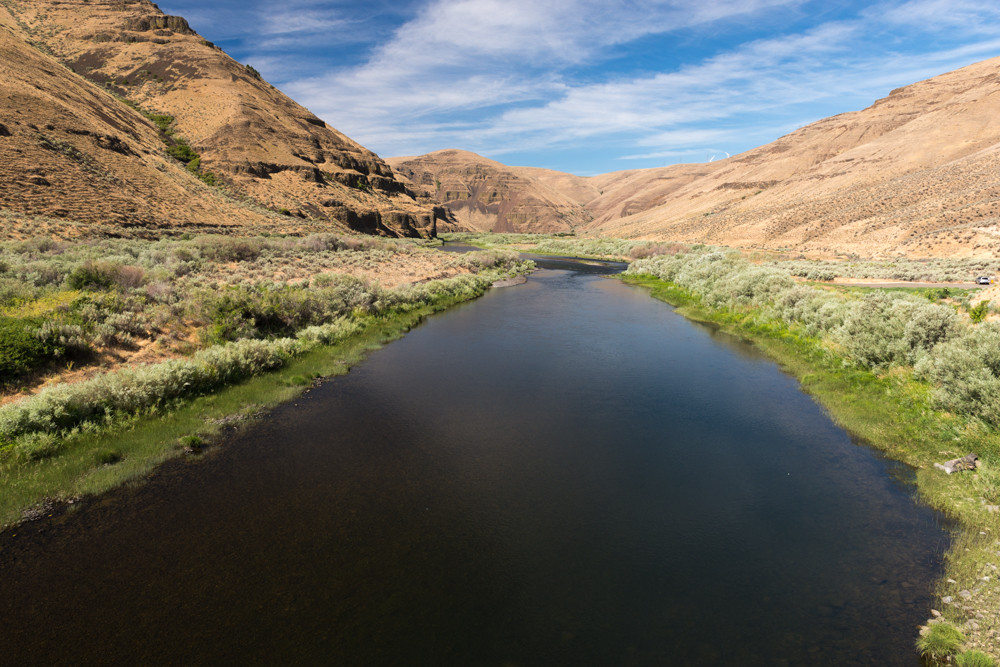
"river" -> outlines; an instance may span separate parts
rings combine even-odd
[[[915,626],[927,618],[948,537],[939,517],[914,501],[910,469],[884,459],[837,427],[792,379],[748,344],[682,318],[643,291],[601,276],[608,268],[540,259],[542,267],[525,285],[497,290],[429,319],[342,376],[277,409],[252,430],[233,434],[200,461],[170,462],[142,485],[109,494],[55,519],[28,524],[0,544],[0,665],[477,665],[487,666],[674,665],[917,665]]]

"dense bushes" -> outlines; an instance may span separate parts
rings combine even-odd
[[[531,268],[512,251],[488,251],[446,260],[468,268],[474,273],[389,289],[369,280],[339,273],[320,273],[299,284],[266,281],[215,288],[186,285],[181,280],[149,282],[142,287],[121,280],[123,264],[113,261],[84,260],[67,273],[83,292],[50,292],[53,302],[61,304],[42,319],[0,318],[0,370],[12,377],[43,363],[57,352],[75,353],[112,344],[125,344],[174,323],[186,322],[202,328],[204,342],[216,344],[188,358],[108,374],[74,385],[61,385],[0,409],[0,449],[16,440],[32,460],[53,454],[50,440],[38,433],[64,433],[75,428],[94,428],[115,413],[142,410],[194,393],[205,392],[276,367],[319,344],[334,344],[380,318],[447,298],[466,299],[482,293],[494,281]],[[172,262],[180,250],[197,252],[201,261],[249,261],[266,253],[269,243],[254,239],[200,239],[180,248],[169,248],[160,257]],[[345,240],[334,237],[311,237],[288,244],[295,252],[339,252],[393,255],[377,242]],[[37,297],[39,289],[27,287],[8,298],[15,304],[30,293]],[[22,307],[33,307],[42,302],[37,298]]]
[[[549,254],[582,257],[605,257],[618,259],[628,257],[633,250],[660,246],[649,242],[610,238],[592,239],[578,239],[561,235],[508,234],[480,233],[457,233],[446,235],[449,241],[473,244],[480,247],[491,248],[496,246],[517,245],[525,244],[533,246],[529,251]],[[662,246],[664,250],[681,244],[672,244],[668,246]]]
[[[0,384],[6,384],[18,376],[32,371],[44,365],[58,352],[59,348],[46,341],[40,340],[36,333],[39,323],[35,321],[4,317],[0,317]]]
[[[108,262],[96,262],[88,260],[69,273],[66,278],[66,285],[72,289],[106,289],[116,285],[123,288],[134,288],[142,285],[145,274],[142,268],[131,266],[124,266]]]
[[[938,407],[1000,425],[1000,323],[961,323],[955,305],[932,302],[913,294],[873,291],[860,298],[794,283],[788,272],[774,265],[754,265],[737,254],[710,249],[695,249],[688,253],[662,256],[634,261],[627,273],[651,274],[698,295],[705,306],[733,310],[764,320],[777,319],[807,335],[822,338],[845,362],[877,372],[894,366],[914,366],[916,376],[934,383],[934,400]]]
[[[58,433],[89,423],[95,427],[100,420],[117,412],[133,413],[187,394],[206,391],[281,366],[308,346],[291,338],[272,341],[242,341],[203,350],[190,359],[173,360],[154,365],[108,373],[78,384],[58,385],[26,400],[0,408],[0,443],[11,443],[21,436],[37,432]]]
[[[11,356],[4,369],[7,374],[38,367],[38,349],[49,349],[51,359],[57,350],[80,362],[90,352],[111,346],[130,346],[142,338],[156,338],[180,328],[203,327],[202,340],[211,343],[289,335],[303,327],[320,325],[352,313],[378,313],[406,302],[398,293],[343,272],[369,272],[407,260],[416,253],[429,253],[410,242],[316,234],[303,238],[231,237],[209,236],[152,242],[109,239],[71,243],[42,238],[21,242],[0,243],[0,261],[6,269],[0,279],[0,314],[27,322],[17,328],[20,349],[28,350],[23,333],[30,331],[38,340],[30,346],[32,362],[22,355]],[[516,253],[497,251],[466,256],[436,255],[437,266],[465,267],[474,272],[510,272],[517,262]]]
[[[939,387],[935,392],[935,400],[940,406],[958,413],[972,415],[992,423],[1000,422],[1000,326],[993,321],[965,329],[961,335],[934,348],[933,354],[922,358],[914,368],[918,376],[930,380]]]
[[[792,275],[818,281],[830,280],[838,276],[852,278],[875,279],[899,281],[966,282],[973,280],[978,276],[991,274],[996,271],[996,260],[986,259],[956,259],[940,258],[916,260],[903,258],[882,261],[854,259],[846,261],[799,260],[788,260],[778,259],[770,260],[770,264],[789,271]]]
[[[894,299],[883,292],[874,292],[865,296],[863,300],[849,309],[843,325],[836,330],[836,338],[852,358],[860,365],[875,369],[883,366],[913,364],[921,354],[928,352],[936,345],[947,340],[956,334],[958,319],[954,310],[946,306],[924,304],[908,299]]]
[[[650,243],[645,245],[635,246],[629,251],[628,256],[632,260],[652,257],[662,255],[671,255],[688,252],[692,249],[687,244],[677,243],[659,244],[661,243]]]

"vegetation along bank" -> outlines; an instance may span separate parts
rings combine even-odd
[[[798,378],[803,388],[824,405],[837,423],[895,459],[916,467],[916,485],[921,499],[956,521],[957,528],[928,623],[919,629],[918,650],[932,663],[949,661],[968,667],[993,665],[1000,652],[1000,450],[1000,320],[989,298],[994,290],[979,292],[945,285],[926,289],[845,287],[829,282],[838,278],[934,282],[969,282],[995,268],[992,261],[977,259],[866,259],[847,255],[835,261],[678,243],[513,234],[452,234],[445,238],[487,248],[514,248],[525,252],[632,261],[622,280],[651,290],[652,295],[677,307],[677,312],[753,341]],[[978,470],[947,475],[933,465],[971,453],[979,455]]]
[[[455,255],[423,248],[424,242],[318,235],[302,238],[204,237],[157,241],[95,240],[69,243],[44,239],[0,244],[0,378],[4,391],[0,408],[0,525],[8,526],[47,514],[53,506],[140,480],[165,459],[199,452],[224,426],[248,420],[265,408],[298,395],[318,378],[342,373],[370,350],[402,334],[428,314],[482,294],[495,282],[531,271],[533,265],[504,250]]]
[[[754,341],[799,378],[803,387],[828,409],[834,420],[875,447],[916,468],[916,485],[923,500],[956,520],[960,528],[946,557],[945,577],[939,584],[931,619],[920,630],[918,649],[933,662],[954,655],[957,664],[990,665],[1000,652],[1000,584],[996,573],[1000,560],[1000,346],[1000,322],[984,321],[989,310],[969,309],[964,293],[938,289],[896,291],[824,288],[795,281],[787,267],[753,263],[735,251],[697,246],[634,261],[622,279],[649,288],[654,296],[678,307],[678,312],[695,320],[715,323],[727,331]],[[982,466],[978,470],[947,475],[933,465],[972,452],[978,454]]]

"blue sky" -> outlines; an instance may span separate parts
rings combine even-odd
[[[1000,55],[1000,3],[976,0],[892,0],[877,3],[842,0],[711,0],[656,2],[649,0],[426,0],[409,2],[317,0],[161,0],[162,11],[187,17],[194,28],[242,62],[252,64],[272,83],[338,129],[384,157],[420,154],[444,148],[463,148],[508,164],[551,168],[584,175],[686,162],[702,162],[749,150],[820,118],[865,107],[894,88]]]

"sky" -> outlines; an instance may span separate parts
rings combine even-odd
[[[977,0],[890,0],[883,2],[780,0],[372,0],[160,0],[162,11],[186,17],[194,29],[239,61],[254,66],[269,81],[331,125],[383,157],[416,155],[447,148],[461,148],[510,165],[543,167],[587,176],[608,172],[724,158],[770,142],[815,120],[866,107],[895,88],[1000,55],[1000,2]]]

